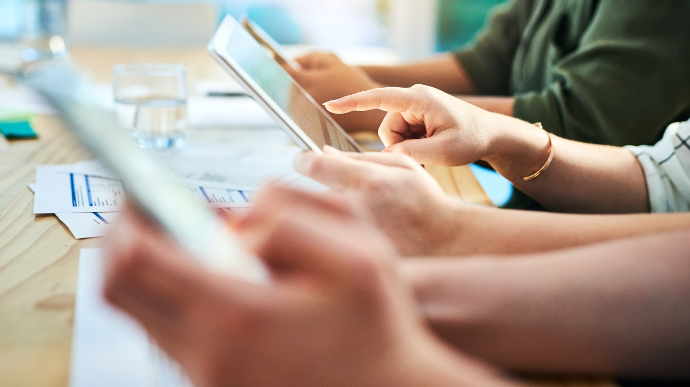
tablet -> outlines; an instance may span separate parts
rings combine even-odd
[[[268,270],[259,258],[245,251],[240,242],[224,221],[215,212],[192,197],[177,176],[146,151],[136,146],[131,137],[116,122],[113,113],[95,103],[99,100],[95,86],[89,82],[73,67],[67,64],[44,65],[24,74],[23,82],[38,92],[55,107],[71,130],[86,148],[124,182],[128,199],[166,231],[195,258],[210,269],[259,283],[265,283],[269,280]]]
[[[281,46],[274,40],[259,26],[245,16],[241,19],[240,23],[261,46],[270,51],[276,61],[282,64],[286,64],[299,71],[301,68],[300,64],[295,61],[292,57],[285,53]]]
[[[246,90],[281,126],[299,146],[320,153],[324,145],[329,145],[339,150],[351,152],[364,152],[360,147],[305,90],[298,85],[290,76],[234,18],[226,16],[208,46],[209,52]]]

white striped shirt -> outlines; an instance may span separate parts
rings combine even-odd
[[[651,212],[685,212],[690,211],[690,120],[685,122],[675,123],[668,127],[662,139],[653,146],[626,146],[625,148],[634,153],[644,170],[648,192]]]

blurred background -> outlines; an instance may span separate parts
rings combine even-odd
[[[195,45],[208,38],[224,14],[236,16],[247,14],[279,42],[285,44],[307,44],[327,48],[373,46],[391,47],[404,59],[414,59],[455,48],[469,41],[481,27],[490,8],[503,0],[245,0],[70,0],[67,3],[69,23],[67,36],[72,44],[173,45]],[[0,0],[0,40],[11,40],[20,36],[27,21],[22,7],[44,1],[62,3],[66,0]],[[143,30],[154,34],[140,34]]]

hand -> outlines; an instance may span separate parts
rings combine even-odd
[[[379,135],[387,148],[383,151],[406,154],[422,164],[430,164],[452,166],[464,165],[484,159],[501,167],[529,170],[535,165],[541,166],[545,158],[539,150],[544,149],[548,153],[548,138],[543,132],[532,125],[503,115],[488,112],[431,87],[420,85],[416,85],[408,89],[386,88],[366,91],[325,103],[326,109],[333,113],[340,114],[352,111],[367,111],[373,109],[379,109],[388,112],[379,129]]]
[[[410,256],[437,255],[450,255],[457,252],[456,244],[463,232],[462,221],[463,205],[453,201],[445,194],[433,178],[418,163],[406,156],[397,154],[345,153],[326,146],[322,155],[304,151],[295,158],[294,166],[297,171],[343,193],[357,203],[363,203],[373,215],[378,226],[394,244],[401,255]]]
[[[317,103],[322,103],[330,100],[377,87],[375,83],[363,72],[342,62],[336,55],[329,53],[313,52],[295,60],[302,66],[302,70],[295,70],[287,65],[283,66],[288,73],[311,95]],[[335,120],[347,131],[369,130],[374,131],[380,124],[386,114],[376,111],[369,112],[356,112],[351,114],[334,116]]]
[[[180,363],[196,386],[324,386],[439,385],[442,381],[451,386],[450,379],[489,378],[489,367],[461,358],[435,340],[423,326],[413,307],[411,291],[401,284],[393,264],[395,255],[388,241],[340,200],[280,188],[270,188],[259,199],[248,215],[235,221],[234,227],[249,249],[265,260],[272,270],[271,286],[261,286],[207,272],[199,266],[165,234],[148,232],[150,225],[130,208],[121,217],[106,241],[105,252],[109,262],[105,293],[108,300],[134,316],[165,351]]]

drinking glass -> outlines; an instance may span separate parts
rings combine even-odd
[[[21,31],[21,40],[24,45],[25,49],[23,56],[24,61],[29,62],[36,60],[41,60],[65,57],[67,56],[67,52],[65,35],[67,31],[67,0],[23,0],[21,3],[22,14]]]
[[[114,73],[114,83],[115,113],[118,123],[123,127],[129,130],[142,148],[155,149],[164,149],[180,146],[183,142],[188,127],[187,122],[187,98],[188,92],[185,67],[181,65],[144,63],[146,64],[128,64],[115,66]]]

